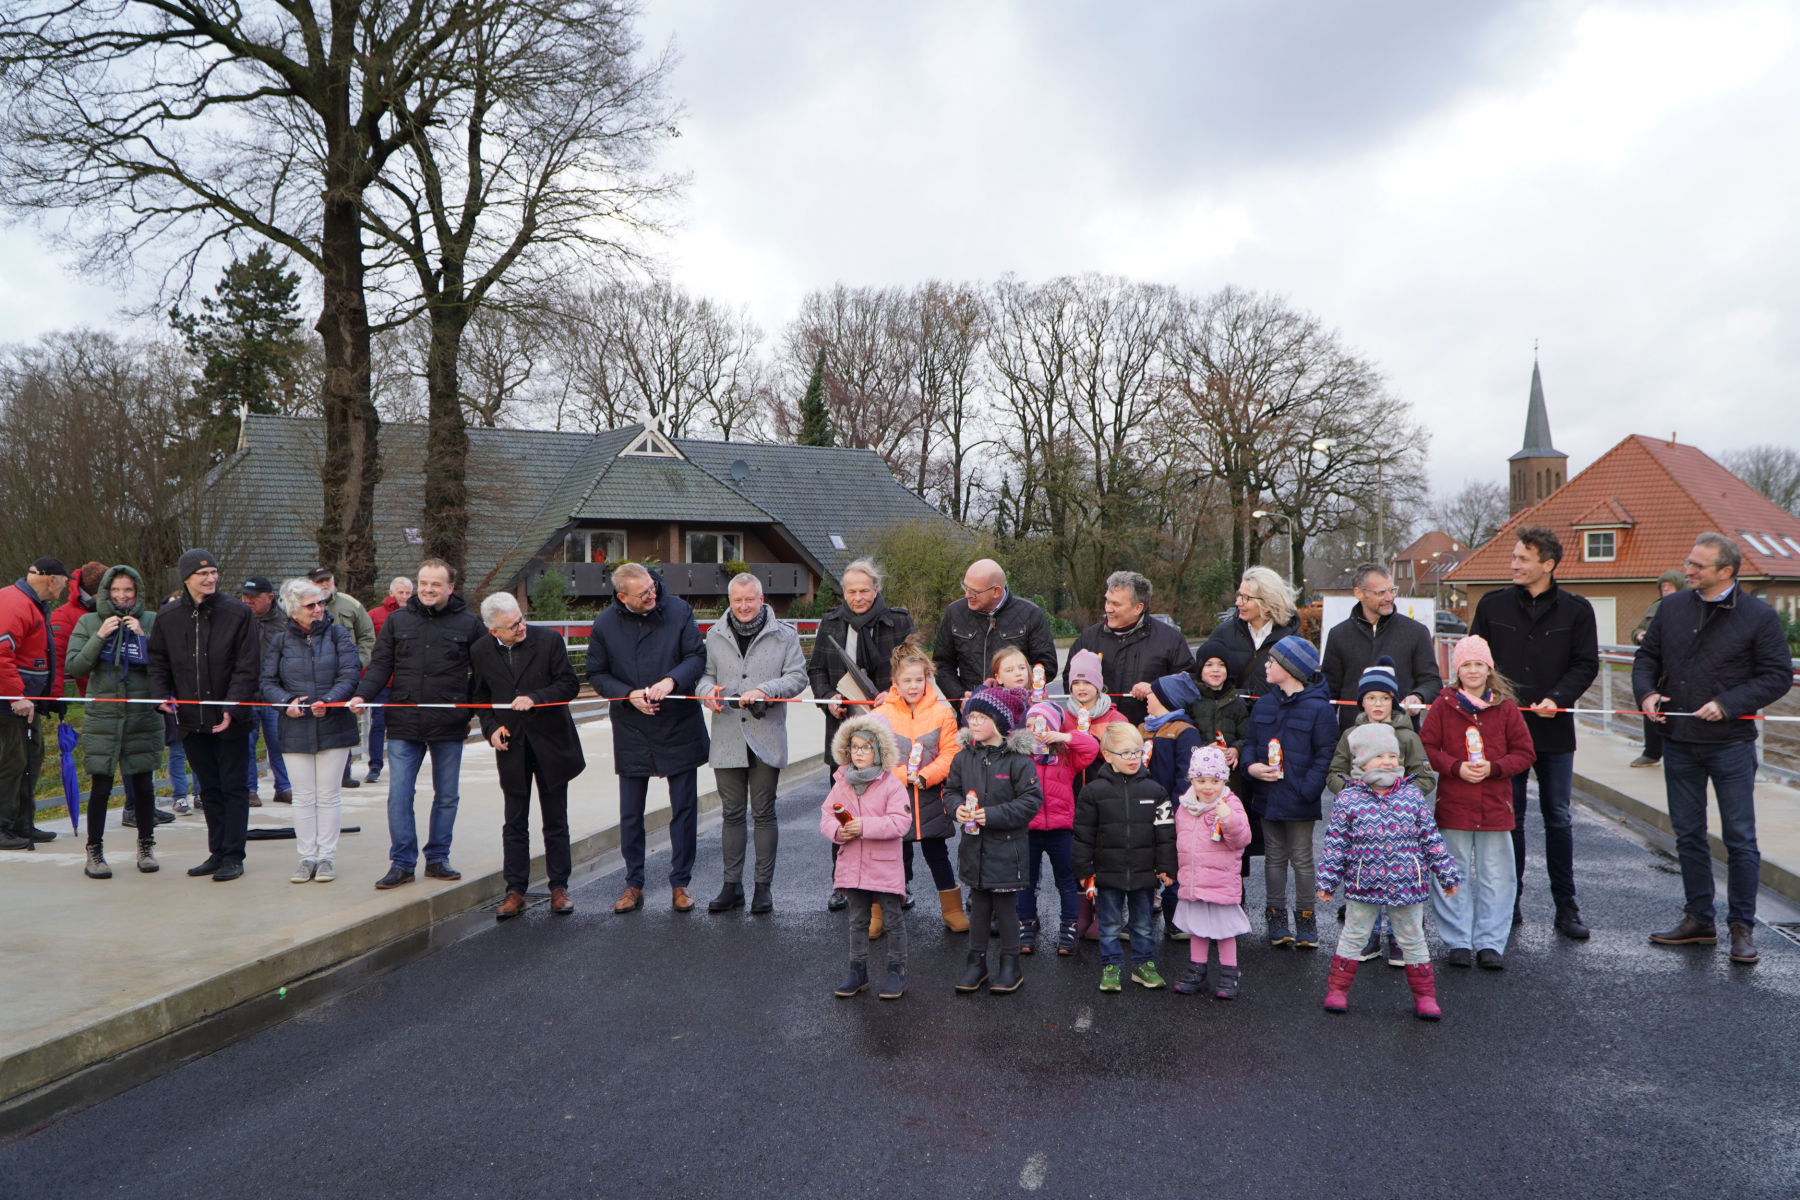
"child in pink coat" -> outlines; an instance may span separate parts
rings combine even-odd
[[[1073,956],[1077,949],[1077,885],[1071,865],[1075,795],[1087,767],[1100,755],[1097,738],[1072,727],[1062,728],[1063,708],[1047,700],[1029,708],[1025,723],[1043,752],[1032,756],[1045,801],[1028,826],[1028,853],[1030,857],[1030,887],[1019,893],[1017,907],[1021,930],[1020,953],[1033,954],[1040,927],[1036,903],[1043,859],[1047,854],[1060,901],[1058,955]]]
[[[1181,994],[1197,994],[1206,988],[1210,942],[1218,941],[1220,961],[1215,999],[1236,1000],[1240,988],[1235,939],[1252,931],[1242,907],[1241,851],[1251,840],[1251,829],[1242,802],[1225,786],[1230,771],[1224,752],[1213,745],[1193,750],[1187,774],[1191,785],[1179,795],[1175,817],[1178,860],[1178,898],[1174,924],[1191,935],[1189,972],[1173,986]]]
[[[1101,658],[1090,650],[1076,650],[1070,657],[1066,671],[1068,694],[1063,701],[1062,733],[1087,732],[1098,741],[1105,725],[1128,720],[1112,704],[1106,693]],[[1094,903],[1084,891],[1077,890],[1077,925],[1079,937],[1090,941],[1099,940],[1099,928]],[[1077,793],[1091,781],[1094,773],[1103,765],[1096,756],[1073,780],[1073,789]],[[1064,948],[1065,939],[1059,939],[1059,955],[1074,954],[1073,948]]]
[[[848,974],[834,992],[839,997],[853,997],[869,986],[867,965],[872,904],[883,903],[894,918],[889,923],[889,959],[886,981],[878,995],[884,1000],[899,999],[905,992],[906,933],[902,915],[905,887],[902,841],[912,826],[912,808],[907,788],[893,772],[901,763],[895,738],[889,726],[879,717],[866,714],[841,723],[832,742],[832,756],[839,764],[834,783],[822,805],[821,832],[838,847],[833,885],[847,897],[851,959]]]

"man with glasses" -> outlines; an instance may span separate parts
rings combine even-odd
[[[962,599],[949,604],[940,622],[933,649],[938,687],[946,699],[956,702],[986,681],[993,654],[1009,644],[1023,652],[1034,667],[1042,666],[1047,681],[1057,670],[1056,648],[1045,613],[1036,604],[1010,593],[1003,568],[990,558],[974,562],[965,573]]]
[[[1722,839],[1727,851],[1730,961],[1750,965],[1759,960],[1752,936],[1761,860],[1755,830],[1756,722],[1746,719],[1789,692],[1793,665],[1781,622],[1772,608],[1737,585],[1742,553],[1731,539],[1713,531],[1700,534],[1683,567],[1689,589],[1665,596],[1635,656],[1632,680],[1640,709],[1663,727],[1663,772],[1686,896],[1683,916],[1672,929],[1650,934],[1650,941],[1661,945],[1716,944],[1715,888],[1707,825],[1706,788],[1710,779],[1718,804]]]
[[[249,710],[243,703],[260,697],[261,637],[255,616],[247,605],[218,593],[220,570],[216,559],[203,549],[184,552],[176,567],[183,589],[159,611],[148,641],[148,667],[152,694],[183,702],[162,704],[161,710],[174,716],[188,767],[195,779],[208,829],[208,858],[187,872],[192,877],[210,876],[215,881],[231,881],[243,876],[249,812]]]
[[[530,870],[529,821],[531,788],[536,781],[552,913],[559,915],[573,914],[574,906],[568,892],[571,856],[567,808],[569,782],[585,769],[585,759],[568,704],[580,691],[562,636],[548,629],[528,626],[513,595],[501,591],[488,596],[481,604],[481,616],[490,636],[478,639],[471,653],[472,701],[477,704],[499,704],[505,709],[479,709],[482,732],[496,752],[496,763],[504,797],[503,864],[506,894],[495,916],[503,921],[524,911]]]
[[[1431,702],[1442,688],[1431,629],[1395,609],[1396,590],[1391,574],[1378,563],[1363,563],[1354,569],[1352,591],[1358,603],[1348,619],[1329,630],[1321,665],[1331,696],[1350,703],[1337,707],[1340,732],[1353,726],[1361,710],[1356,701],[1360,681],[1366,669],[1385,656],[1394,662],[1400,707],[1415,715]]]

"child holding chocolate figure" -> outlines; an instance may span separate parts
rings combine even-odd
[[[1173,921],[1189,935],[1191,968],[1173,987],[1180,994],[1195,994],[1207,989],[1209,949],[1215,940],[1220,950],[1214,997],[1220,1000],[1235,1000],[1240,986],[1235,941],[1252,930],[1242,907],[1241,851],[1250,841],[1249,819],[1240,801],[1227,786],[1229,771],[1225,753],[1214,745],[1195,749],[1187,773],[1189,784],[1180,794],[1174,815],[1178,863],[1178,898]]]
[[[912,808],[906,787],[893,772],[901,762],[896,741],[886,722],[872,714],[848,719],[840,725],[832,742],[833,757],[842,764],[822,805],[821,832],[839,848],[834,869],[834,885],[848,897],[850,968],[834,994],[841,998],[853,997],[869,986],[867,966],[872,905],[886,901],[894,918],[889,929],[887,980],[879,992],[881,999],[898,999],[906,990],[906,930],[900,915],[904,883],[901,855],[903,839],[912,822]]]

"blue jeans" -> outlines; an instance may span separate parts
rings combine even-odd
[[[1120,965],[1122,961],[1121,935],[1125,930],[1129,910],[1129,930],[1133,966],[1153,960],[1155,943],[1153,929],[1156,900],[1156,888],[1135,889],[1128,893],[1120,889],[1101,887],[1097,889],[1096,914],[1100,930],[1101,965]]]
[[[385,708],[377,707],[368,710],[370,719],[368,741],[367,770],[371,773],[380,771],[384,764]],[[386,703],[390,695],[390,688],[385,687],[373,698],[376,703]]]
[[[1461,873],[1462,883],[1455,896],[1447,897],[1435,876],[1432,880],[1433,905],[1439,936],[1448,948],[1504,951],[1509,937],[1517,884],[1510,832],[1442,829],[1442,836]]]
[[[672,806],[669,826],[671,845],[669,880],[671,888],[689,886],[697,851],[697,771],[689,770],[666,777]],[[646,834],[644,820],[650,777],[619,775],[621,847],[626,866],[628,886],[643,889],[645,880]]]
[[[1028,830],[1028,850],[1030,861],[1030,887],[1019,893],[1017,908],[1019,920],[1036,922],[1038,918],[1037,895],[1041,874],[1043,855],[1048,855],[1055,884],[1060,900],[1060,918],[1062,925],[1076,922],[1078,889],[1071,865],[1072,845],[1072,830],[1033,830]]]
[[[1538,782],[1539,804],[1545,830],[1544,857],[1554,903],[1574,903],[1576,896],[1574,876],[1571,801],[1574,753],[1562,753],[1539,754],[1530,772],[1522,772],[1512,778],[1515,824],[1511,834],[1515,859],[1515,877],[1521,894],[1526,861],[1525,818],[1528,806],[1527,788],[1528,774],[1535,773]]]
[[[184,747],[180,741],[168,744],[168,770],[174,799],[184,799],[190,794],[190,790],[186,766],[186,757]]]
[[[431,757],[433,796],[429,825],[429,839],[423,851],[427,862],[447,863],[459,799],[458,790],[463,743],[460,739],[427,742],[393,739],[387,743],[391,770],[387,805],[391,847],[390,860],[394,866],[408,872],[414,870],[419,855],[414,810],[415,785],[428,750]]]
[[[248,739],[248,789],[253,796],[257,791],[256,747],[259,730],[263,736],[274,787],[277,792],[291,791],[291,785],[286,770],[279,743],[278,723],[280,710],[272,707],[254,707],[249,710],[251,717]]]
[[[1715,886],[1707,827],[1707,783],[1710,778],[1719,808],[1722,838],[1727,850],[1728,896],[1728,922],[1753,926],[1761,860],[1756,837],[1753,787],[1757,765],[1754,743],[1744,742],[1710,745],[1664,740],[1663,765],[1669,814],[1675,834],[1686,896],[1686,912],[1704,923],[1715,923]]]

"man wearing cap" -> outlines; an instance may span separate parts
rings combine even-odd
[[[52,605],[67,583],[68,571],[59,560],[45,556],[32,563],[25,576],[0,593],[0,695],[16,698],[0,706],[0,849],[31,850],[37,842],[50,842],[57,835],[35,827],[35,787],[45,754],[41,719],[44,712],[61,713],[62,673],[51,628]]]
[[[243,876],[250,793],[246,787],[249,716],[244,704],[256,694],[260,680],[261,644],[256,618],[245,604],[218,594],[220,571],[217,561],[207,550],[193,549],[181,555],[176,569],[183,588],[159,612],[149,640],[149,671],[153,693],[170,698],[161,710],[174,716],[189,768],[195,776],[208,829],[209,858],[187,872],[191,877],[210,876],[217,882],[231,881]]]
[[[308,573],[307,578],[321,589],[326,608],[335,623],[342,626],[352,634],[363,669],[368,669],[376,641],[375,627],[364,605],[354,597],[336,589],[333,568],[321,566]],[[341,784],[342,788],[359,788],[361,784],[355,777],[351,759],[346,757]]]
[[[292,804],[292,792],[280,746],[278,729],[279,709],[272,707],[250,707],[247,758],[247,779],[250,807],[260,807],[256,761],[256,748],[259,732],[264,740],[274,790],[273,802],[280,804]],[[276,589],[272,581],[262,576],[251,576],[240,586],[240,597],[256,619],[259,635],[259,663],[265,659],[272,644],[281,637],[288,618],[275,601]]]

